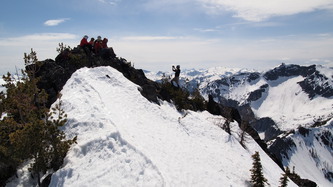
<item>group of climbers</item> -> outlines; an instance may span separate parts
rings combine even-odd
[[[93,38],[92,37],[88,43],[88,37],[86,34],[82,39],[80,43],[80,47],[82,47],[85,51],[87,54],[92,52],[93,53],[96,55],[105,56],[111,56],[115,57],[114,51],[113,50],[111,46],[110,49],[107,45],[108,40],[107,38],[101,39],[101,36],[98,36],[96,40]],[[175,73],[175,75],[171,82],[172,85],[174,81],[179,89],[180,86],[179,83],[180,67],[178,64],[175,68],[175,66],[172,66],[172,69]]]
[[[109,49],[107,44],[108,40],[109,39],[105,38],[102,40],[101,36],[98,36],[96,40],[93,38],[92,37],[88,43],[88,37],[86,34],[82,39],[80,43],[80,47],[81,47],[87,52],[86,50],[90,51],[88,52],[93,52],[95,54],[99,55],[102,51],[104,49]]]

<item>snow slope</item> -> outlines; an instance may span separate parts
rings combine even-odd
[[[305,79],[301,75],[296,77],[290,77],[287,79],[283,77],[275,81],[267,81],[270,87],[266,93],[266,97],[263,97],[260,99],[251,103],[252,108],[257,117],[261,118],[266,117],[271,117],[275,122],[281,130],[288,130],[295,129],[299,126],[303,126],[308,127],[312,125],[318,118],[322,117],[326,118],[328,116],[332,115],[333,99],[330,99],[322,97],[317,97],[311,100],[308,96],[297,83]]]
[[[303,178],[311,179],[320,186],[331,186],[333,181],[331,177],[324,177],[328,173],[332,173],[333,162],[332,157],[333,150],[331,141],[329,146],[325,145],[323,138],[323,134],[327,133],[326,139],[332,140],[333,128],[332,120],[326,121],[333,117],[333,97],[324,97],[320,94],[316,94],[313,98],[309,94],[315,89],[332,91],[328,88],[333,88],[333,71],[332,67],[326,67],[318,65],[306,67],[299,67],[295,65],[282,65],[266,72],[259,72],[243,69],[213,68],[205,70],[185,70],[180,74],[183,81],[183,86],[187,88],[192,87],[199,87],[201,92],[207,98],[208,93],[213,95],[217,101],[223,102],[223,98],[238,101],[239,105],[249,104],[256,118],[264,118],[268,117],[274,121],[274,126],[280,130],[281,137],[285,137],[289,132],[296,132],[288,137],[295,144],[287,154],[284,156],[281,150],[276,151],[276,154],[281,154],[282,157],[287,156],[283,161],[284,166],[291,168],[295,167],[296,172]],[[300,135],[298,131],[298,127],[305,127],[310,131],[310,135],[306,136]],[[310,86],[305,91],[299,83],[308,79]],[[264,75],[268,72],[276,77],[276,79],[269,79]],[[151,72],[148,76],[155,80],[161,79]],[[325,125],[320,127],[312,127],[316,122],[325,123]],[[319,72],[305,76],[304,75],[311,70],[315,70]],[[264,138],[266,132],[264,131],[259,134]],[[283,150],[285,145],[276,146]],[[266,142],[270,145],[274,142]]]
[[[178,186],[247,186],[250,178],[250,171],[252,164],[251,155],[256,151],[260,152],[265,176],[272,186],[278,186],[282,171],[261,149],[253,140],[249,140],[247,151],[238,143],[236,135],[230,136],[216,124],[225,122],[223,118],[204,112],[199,113],[190,111],[178,112],[172,104],[166,103],[159,105],[150,102],[140,95],[138,86],[129,81],[119,72],[109,67],[100,67],[91,69],[85,68],[78,70],[68,81],[62,91],[62,99],[65,111],[68,115],[68,121],[64,129],[69,138],[78,136],[77,144],[73,146],[66,157],[63,167],[53,175],[50,186]],[[237,125],[232,123],[235,135],[237,131]],[[297,186],[293,183],[289,182],[289,186]]]
[[[289,159],[285,158],[283,160],[283,165],[288,166],[291,168],[295,167],[295,172],[305,178],[309,179],[316,182],[318,186],[324,187],[333,185],[333,183],[325,178],[324,173],[326,176],[328,172],[332,172],[332,154],[333,150],[331,138],[328,136],[333,134],[333,118],[326,125],[319,128],[312,128],[307,131],[303,132],[298,131],[294,134],[288,136],[292,139],[295,144],[289,152],[288,150],[288,155]]]

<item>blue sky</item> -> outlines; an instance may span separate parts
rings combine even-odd
[[[131,61],[135,67],[153,71],[169,71],[172,64],[180,64],[183,69],[204,68],[220,66],[234,68],[247,68],[261,70],[275,67],[281,63],[306,65],[319,64],[333,67],[333,0],[189,0],[46,0],[5,0],[0,3],[2,15],[0,19],[0,73],[13,72],[17,68],[23,68],[23,54],[33,48],[37,53],[39,60],[43,60],[49,58],[54,59],[57,54],[56,49],[61,42],[72,47],[78,45],[83,35],[95,38],[99,35],[109,38],[109,46],[113,47],[117,55]]]

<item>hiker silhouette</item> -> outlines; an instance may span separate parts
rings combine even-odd
[[[175,76],[174,77],[171,81],[172,85],[174,81],[176,83],[178,88],[180,87],[179,82],[179,77],[181,70],[180,69],[180,65],[177,65],[175,69],[175,66],[172,66],[172,70],[175,72]]]

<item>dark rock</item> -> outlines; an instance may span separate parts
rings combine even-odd
[[[267,117],[264,118],[260,118],[260,119],[255,121],[252,123],[251,124],[254,129],[258,132],[264,132],[265,134],[264,142],[265,140],[266,142],[275,138],[283,132],[277,127],[275,123],[271,118]]]
[[[237,121],[240,125],[242,120],[240,115],[237,109],[232,107],[227,106],[219,104],[214,101],[213,96],[209,95],[209,99],[207,105],[207,111],[211,113],[212,114],[216,115],[220,115],[226,118],[230,121]]]
[[[304,127],[299,127],[298,129],[299,133],[305,137],[308,136],[308,135],[310,131],[310,130]]]
[[[220,115],[221,113],[219,104],[215,102],[212,95],[209,95],[209,97],[207,105],[207,111],[214,115]]]
[[[332,182],[333,180],[333,172],[327,171],[329,172],[325,172],[325,178]]]
[[[292,151],[292,148],[295,147],[296,147],[296,145],[292,139],[288,138],[283,138],[277,137],[273,144],[268,148],[271,153],[275,155],[278,159],[278,160],[282,161],[284,156],[285,157],[288,159],[289,159],[289,151]]]
[[[42,180],[41,187],[48,187],[51,181],[52,174],[49,174]]]
[[[158,86],[151,84],[145,84],[141,86],[142,90],[140,90],[141,94],[150,101],[155,102],[153,103],[158,103],[158,99],[157,99],[159,95],[158,94],[157,90],[155,90],[159,87]]]
[[[243,121],[248,121],[251,125],[255,120],[256,122],[256,119],[251,107],[250,104],[244,104],[246,105],[236,106],[236,107],[238,110]]]
[[[312,99],[316,96],[323,96],[321,97],[329,98],[333,96],[333,87],[330,83],[328,78],[317,71],[315,71],[315,72],[307,77],[302,81],[298,82],[298,83],[302,88],[302,90],[308,94],[310,99]]]
[[[267,92],[269,85],[267,84],[265,84],[261,86],[260,87],[259,89],[252,92],[250,94],[247,100],[249,101],[249,102],[258,100],[258,99],[262,98],[263,93],[266,92]]]
[[[61,90],[64,85],[70,77],[73,72],[74,71],[69,69],[61,66],[59,64],[52,60],[44,60],[46,61],[42,61],[36,73],[36,77],[40,78],[37,84],[38,88],[43,89],[48,93],[49,97],[47,106],[51,106],[52,103],[57,100],[57,95]],[[29,69],[31,67],[29,66],[25,68]]]
[[[316,69],[315,65],[312,65],[307,67],[296,65],[289,65],[281,64],[280,66],[269,71],[264,74],[264,78],[267,80],[276,80],[280,77],[301,76],[305,77],[312,74],[316,71]]]
[[[5,186],[6,184],[7,179],[8,179],[15,174],[16,170],[16,167],[7,162],[5,162],[0,158],[1,162],[0,160],[0,186]]]
[[[317,184],[314,182],[308,179],[300,179],[302,178],[296,179],[292,179],[292,178],[290,179],[294,181],[293,182],[297,184],[298,186],[303,187],[317,187]]]
[[[258,80],[259,80],[260,76],[260,73],[256,73],[258,72],[254,73],[250,73],[248,76],[248,80],[246,80],[250,83],[254,82]]]
[[[220,79],[222,80],[217,80],[212,83],[212,84],[219,85],[230,86],[228,79]]]
[[[331,149],[333,149],[333,135],[330,131],[326,130],[324,131],[320,134],[320,138],[324,145],[330,148]]]
[[[138,85],[142,86],[141,93],[149,100],[158,103],[158,94],[159,86],[154,82],[146,78],[146,77],[143,71],[139,69],[139,70],[131,66],[129,62],[122,58],[116,58],[114,52],[110,49],[106,50],[99,56],[95,56],[91,54],[86,54],[86,52],[79,48],[75,48],[72,50],[66,50],[60,54],[56,57],[55,61],[51,60],[47,60],[39,62],[37,69],[34,65],[27,66],[26,69],[36,68],[36,75],[39,79],[37,84],[39,89],[43,89],[47,92],[48,96],[48,101],[47,106],[50,107],[54,101],[56,101],[58,93],[60,92],[67,81],[75,71],[81,68],[86,67],[110,66],[116,69],[121,72],[127,78]]]

